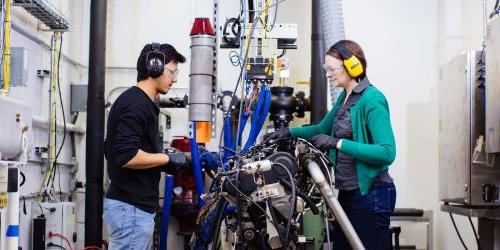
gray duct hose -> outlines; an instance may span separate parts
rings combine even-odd
[[[326,180],[324,175],[321,170],[320,166],[314,161],[310,161],[307,167],[308,171],[317,187],[319,188],[326,203],[328,207],[335,217],[336,220],[340,226],[352,248],[356,250],[363,250],[365,249],[361,241],[343,209],[334,194],[333,190]]]
[[[332,45],[340,40],[345,39],[345,31],[344,26],[343,13],[342,0],[320,0],[320,13],[322,26],[323,30],[325,47],[328,50]],[[343,89],[335,87],[329,82],[328,85],[330,96],[330,101],[329,106],[336,103],[337,99]]]

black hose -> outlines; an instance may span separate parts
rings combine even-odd
[[[273,162],[273,165],[276,165],[282,167],[288,175],[290,179],[292,191],[291,198],[291,203],[289,215],[287,219],[287,223],[286,232],[284,239],[284,243],[287,244],[288,242],[290,226],[291,226],[291,222],[295,208],[296,200],[296,189],[294,180],[293,176],[287,167],[283,164],[279,162]]]
[[[22,178],[22,180],[19,186],[20,187],[21,187],[25,184],[26,178],[23,172],[19,171],[20,174]]]
[[[286,54],[287,50],[288,49],[283,49],[280,55],[277,56],[278,59],[282,57]]]
[[[454,219],[451,213],[449,213],[450,217],[456,232],[465,250],[469,250],[468,249],[463,240],[457,227]]]
[[[478,249],[479,250],[481,250],[479,238],[476,230],[473,224],[472,220],[470,216],[468,216],[468,220],[469,220],[471,226],[474,233],[475,238],[477,243]]]
[[[315,204],[306,194],[299,190],[296,190],[297,196],[303,199],[310,208],[312,213],[315,215],[319,214],[319,210],[316,206]],[[284,185],[289,189],[291,190],[292,189],[292,185],[286,181],[284,180],[280,180],[280,183]]]
[[[500,12],[499,6],[500,4],[500,0],[496,0],[495,5],[492,12],[489,17],[490,19],[492,18]]]
[[[60,146],[56,155],[56,162],[61,151],[63,147],[66,137],[66,130],[67,130],[66,126],[66,122],[64,108],[61,91],[60,84],[60,79],[59,75],[60,69],[60,62],[62,53],[61,49],[62,50],[63,37],[61,34],[60,41],[58,54],[57,69],[57,79],[58,93],[61,106],[62,115],[63,119],[63,138]]]

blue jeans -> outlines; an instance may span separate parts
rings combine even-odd
[[[136,249],[151,249],[152,237],[154,229],[155,221],[154,222],[155,215],[139,209],[129,204],[116,200],[106,198],[104,202],[104,208],[103,219],[108,229],[109,235],[109,250]]]
[[[368,194],[363,196],[358,189],[351,191],[339,191],[339,201],[366,249],[386,250],[391,248],[392,241],[389,229],[390,221],[390,217],[395,208],[396,190],[393,183],[379,183],[374,183]],[[351,249],[348,242],[339,226],[335,225],[334,230],[333,245],[335,249]]]

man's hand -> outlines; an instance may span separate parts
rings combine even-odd
[[[311,138],[310,141],[313,145],[322,151],[325,151],[332,148],[337,148],[337,145],[339,141],[339,139],[337,138],[322,134],[318,135],[317,135]]]
[[[284,128],[274,132],[268,133],[263,136],[263,141],[265,142],[270,140],[274,140],[286,138],[291,137],[291,133],[289,129],[288,128]]]
[[[188,165],[188,161],[187,156],[185,153],[181,152],[175,152],[173,153],[166,153],[169,159],[167,165],[166,164],[167,168],[179,169],[187,165]]]

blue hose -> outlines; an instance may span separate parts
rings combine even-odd
[[[239,144],[241,140],[242,134],[248,120],[249,116],[246,112],[242,112],[240,119],[240,121],[239,134],[238,132],[239,137],[235,139],[235,148],[236,150],[236,145],[240,145]]]
[[[160,235],[160,250],[167,250],[168,244],[167,246],[168,234],[169,220],[170,216],[172,199],[173,185],[174,183],[173,176],[169,175],[165,175],[164,195],[163,210],[161,218]]]
[[[203,206],[203,202],[201,198],[201,196],[204,192],[203,180],[202,173],[201,164],[198,150],[198,146],[196,142],[196,122],[192,122],[193,127],[192,130],[192,138],[190,138],[190,143],[191,157],[194,179],[195,177],[196,190],[198,197],[198,206],[201,207]]]
[[[271,93],[269,89],[266,89],[264,105],[263,109],[259,117],[259,120],[257,124],[260,129],[258,130],[260,131],[265,123],[267,116],[268,112],[269,113],[271,105],[272,97]],[[257,134],[258,136],[258,131]]]
[[[228,114],[224,119],[224,130],[223,132],[224,146],[230,149],[235,150],[234,141],[232,137],[232,133],[231,118]],[[226,166],[227,159],[233,155],[233,153],[228,150],[224,150],[223,165],[225,168]]]
[[[244,147],[242,152],[246,152],[255,142],[260,131],[265,122],[268,113],[270,108],[271,100],[271,96],[270,91],[266,88],[264,84],[262,84],[261,91],[259,94],[259,99],[258,101],[252,117],[252,125],[251,129],[250,134]]]

